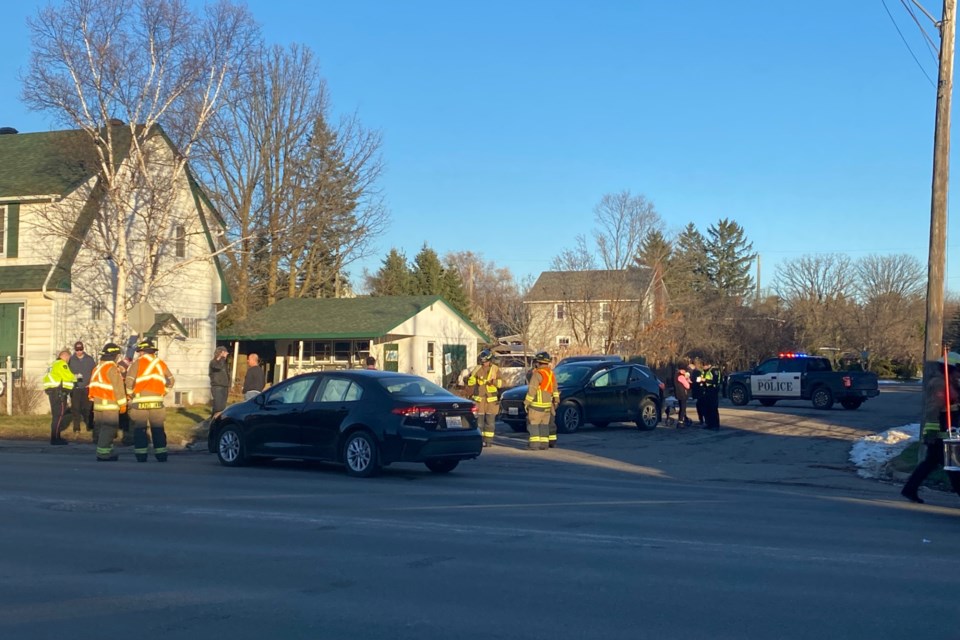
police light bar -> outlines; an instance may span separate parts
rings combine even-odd
[[[801,353],[789,352],[783,352],[778,354],[780,358],[802,358],[809,356],[805,353],[799,352]]]

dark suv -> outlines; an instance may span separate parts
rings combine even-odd
[[[641,430],[654,429],[658,424],[663,400],[660,382],[646,366],[613,361],[590,360],[561,363],[554,369],[560,393],[560,404],[556,417],[557,430],[562,433],[573,433],[586,422],[602,428],[613,422],[635,422]],[[502,393],[499,418],[519,433],[526,429],[526,413],[523,405],[527,389],[524,384]]]

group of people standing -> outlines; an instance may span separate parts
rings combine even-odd
[[[719,430],[720,426],[719,417],[719,398],[721,387],[721,373],[719,368],[709,363],[703,363],[696,361],[688,366],[684,363],[677,368],[677,373],[674,383],[674,395],[678,404],[677,428],[692,427],[692,421],[688,416],[687,408],[689,399],[695,400],[699,425],[706,429]]]
[[[128,415],[133,436],[132,441],[137,461],[146,463],[151,439],[157,461],[166,462],[168,453],[164,425],[165,417],[164,398],[176,382],[169,368],[158,355],[155,341],[151,337],[138,342],[133,360],[124,359],[120,345],[109,342],[102,347],[98,364],[94,364],[92,356],[87,355],[82,342],[76,342],[73,356],[66,350],[62,350],[44,377],[43,385],[51,406],[50,445],[65,445],[70,442],[61,436],[66,426],[64,420],[69,398],[75,433],[80,431],[80,421],[85,422],[88,430],[92,431],[97,461],[115,461],[119,458],[113,451],[113,443],[121,426],[121,416]],[[148,439],[147,428],[152,431]]]

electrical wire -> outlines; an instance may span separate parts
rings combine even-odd
[[[917,17],[912,8],[908,3],[907,0],[900,0],[902,4],[914,21],[928,43],[933,60],[939,64],[939,52],[937,46]]]
[[[913,58],[917,65],[933,87],[936,88],[936,85],[930,76],[917,58],[896,22],[886,3],[886,0],[881,0],[886,12],[894,26],[896,30],[911,56]]]

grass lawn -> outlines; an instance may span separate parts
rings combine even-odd
[[[165,429],[170,445],[178,445],[184,441],[188,442],[201,433],[201,422],[209,417],[210,409],[206,404],[182,408],[167,408],[165,420]],[[12,416],[0,415],[0,440],[26,440],[49,441],[50,433],[50,413],[43,415]],[[66,423],[68,426],[67,437],[72,426],[68,416]]]

